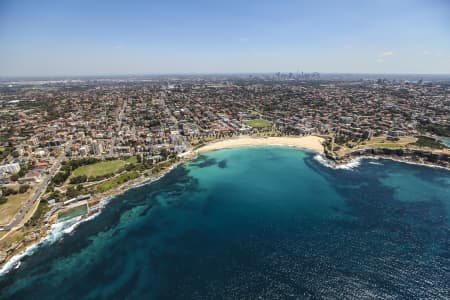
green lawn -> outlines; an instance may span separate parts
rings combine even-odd
[[[100,192],[98,193],[104,192],[118,186],[128,181],[136,178],[140,176],[140,174],[139,173],[135,171],[131,171],[120,175],[116,177],[106,181],[102,183],[97,186],[96,192]]]
[[[428,137],[424,136],[419,136],[416,138],[418,138],[416,142],[411,144],[411,145],[421,147],[428,147],[434,149],[444,149],[448,147],[440,141],[433,138]]]
[[[27,199],[30,198],[34,191],[35,190],[30,188],[26,193],[21,194],[9,195],[7,198],[7,202],[3,204],[0,205],[0,224],[3,225],[8,224],[13,218],[20,210],[20,209],[24,204]]]
[[[75,177],[84,175],[88,177],[92,177],[101,176],[114,173],[115,172],[126,165],[128,162],[121,160],[113,160],[109,161],[104,161],[89,165],[79,167],[73,171],[72,176]]]
[[[247,120],[243,121],[243,123],[251,127],[256,128],[264,128],[271,127],[272,125],[272,123],[266,120],[260,119],[255,119],[251,120]]]
[[[136,156],[131,156],[127,158],[126,161],[127,163],[136,164],[138,161]]]
[[[395,143],[380,143],[376,144],[377,143],[373,144],[372,143],[371,147],[376,148],[381,148],[398,149],[406,147],[404,146],[406,145]]]

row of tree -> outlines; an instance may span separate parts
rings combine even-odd
[[[64,161],[61,167],[61,170],[53,177],[52,182],[54,185],[59,186],[63,184],[69,177],[72,171],[81,166],[86,165],[97,163],[101,160],[97,158],[88,157],[90,158],[85,158],[77,160]]]
[[[3,187],[1,188],[0,199],[0,204],[3,204],[7,202],[7,196],[12,195],[21,194],[25,193],[29,190],[30,186],[26,184],[22,185],[20,185],[18,190],[13,189],[8,187]]]

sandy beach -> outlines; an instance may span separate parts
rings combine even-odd
[[[216,150],[230,148],[242,147],[255,146],[286,146],[299,148],[304,149],[312,150],[321,153],[324,151],[322,144],[324,140],[323,138],[316,136],[292,137],[262,137],[240,136],[241,137],[232,138],[215,142],[210,143],[196,150],[199,153]]]
[[[141,178],[128,182],[109,191],[101,194],[94,195],[90,201],[91,208],[94,208],[89,215],[87,215],[81,220],[77,222],[80,223],[92,217],[92,213],[96,214],[100,212],[103,206],[98,204],[101,200],[109,199],[122,193],[131,188],[159,180],[159,179],[181,163],[188,161],[195,158],[195,153],[199,153],[204,152],[229,148],[256,146],[285,146],[311,150],[319,153],[323,153],[323,148],[322,143],[325,139],[315,136],[293,137],[262,137],[241,136],[233,138],[212,142],[196,150],[185,155],[183,160],[162,171],[156,178]],[[22,246],[13,251],[8,255],[8,259],[0,264],[0,274],[5,272],[16,263],[16,259],[19,260],[23,253],[27,253],[27,249],[52,235],[51,224],[53,226],[56,218],[45,228],[39,228],[40,235],[37,239],[22,244]],[[8,265],[6,269],[3,266]],[[9,264],[8,261],[14,262]]]

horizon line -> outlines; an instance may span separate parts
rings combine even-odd
[[[32,78],[60,78],[83,77],[106,77],[110,76],[113,77],[136,76],[169,76],[180,75],[184,76],[195,75],[264,75],[280,73],[283,74],[299,74],[298,72],[286,71],[268,71],[266,72],[171,72],[149,73],[113,73],[81,74],[66,74],[44,75],[0,75],[0,79],[9,79]],[[300,72],[304,74],[311,74],[316,73],[330,75],[388,75],[427,76],[450,76],[450,73],[410,73],[406,72],[404,73],[400,72],[396,73],[372,72],[332,72],[304,71]]]

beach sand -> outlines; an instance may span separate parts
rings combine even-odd
[[[222,140],[205,145],[195,151],[199,153],[216,150],[230,148],[242,147],[255,146],[287,146],[311,150],[321,153],[323,153],[324,149],[322,143],[324,140],[323,138],[316,136],[292,137],[261,137],[239,136],[239,137]]]
[[[96,205],[102,200],[111,198],[120,194],[131,188],[155,181],[159,179],[181,163],[196,158],[193,154],[197,153],[229,148],[256,146],[286,146],[312,150],[323,154],[323,148],[322,143],[325,139],[315,136],[293,137],[262,137],[241,136],[233,138],[213,142],[202,147],[193,152],[189,152],[182,156],[186,158],[161,172],[156,178],[140,178],[135,181],[128,182],[111,190],[101,194],[94,195],[89,202],[91,207],[97,207],[94,216],[101,211],[102,205]],[[38,239],[22,244],[22,246],[11,253],[9,253],[8,258],[4,262],[0,264],[0,274],[5,272],[16,263],[16,259],[20,260],[21,255],[28,252],[28,248],[49,237],[53,233],[49,223],[46,227],[39,228],[41,235]],[[80,223],[93,217],[90,213],[88,217],[78,222]],[[8,264],[9,260],[13,262],[13,265]],[[57,214],[54,217],[56,218]]]

